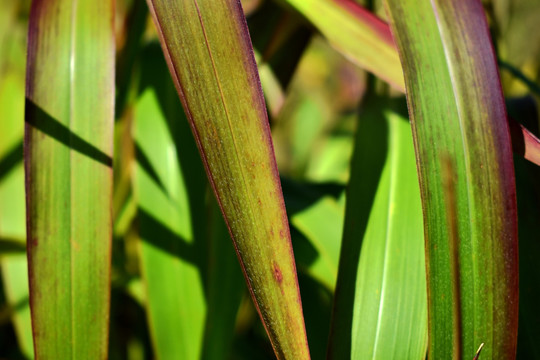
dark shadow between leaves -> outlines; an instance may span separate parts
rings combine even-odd
[[[174,232],[146,211],[139,206],[137,213],[137,216],[140,236],[142,240],[166,252],[192,264],[198,266],[196,253],[193,245],[189,244],[186,240]]]
[[[15,254],[24,254],[26,251],[26,245],[24,241],[24,240],[11,239],[7,238],[0,238],[0,254],[2,255]]]
[[[2,324],[9,321],[12,316],[19,311],[20,311],[28,307],[29,307],[29,297],[25,297],[15,302],[17,303],[5,305],[6,306],[1,309],[0,310],[0,324]]]
[[[26,97],[25,108],[25,120],[27,125],[33,127],[75,151],[92,159],[108,167],[112,167],[112,158],[102,151],[79,136],[75,134],[67,127],[51,116],[31,100]]]
[[[10,149],[6,154],[0,161],[0,180],[2,179],[23,160],[23,145],[22,141]]]
[[[298,213],[308,208],[324,197],[326,196],[330,196],[337,200],[345,189],[346,187],[340,184],[327,182],[327,183],[302,182],[284,177],[280,177],[287,213],[289,218]]]
[[[168,193],[164,185],[160,179],[159,176],[142,148],[139,144],[135,142],[135,155],[137,162],[141,167],[162,191],[167,197],[169,197]]]

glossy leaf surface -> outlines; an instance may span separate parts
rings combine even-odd
[[[484,343],[481,359],[510,359],[515,356],[517,331],[518,277],[516,198],[512,154],[506,111],[498,75],[497,67],[481,2],[468,0],[448,1],[409,0],[405,1],[387,0],[387,8],[404,70],[422,195],[425,227],[429,320],[429,358],[473,358],[479,346]]]
[[[102,359],[107,357],[108,347],[112,174],[112,135],[114,91],[114,64],[113,1],[36,0],[32,4],[29,26],[26,96],[25,158],[29,262],[32,316],[36,357],[55,359]]]

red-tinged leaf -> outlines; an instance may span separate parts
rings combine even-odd
[[[397,49],[390,35],[389,27],[386,23],[352,0],[282,0],[294,8],[308,19],[326,38],[335,48],[356,64],[391,84],[396,90],[404,92],[403,72],[398,62]],[[512,133],[512,141],[519,144],[523,142],[527,150],[525,154],[526,158],[540,166],[540,149],[533,138],[529,137],[526,130],[523,137],[516,133]]]
[[[532,133],[527,129],[512,118],[509,118],[511,135],[512,137],[512,144],[514,153],[522,156],[526,159],[530,161],[535,164],[540,165],[540,140]]]
[[[239,2],[235,0],[218,0],[170,1],[148,0],[149,5],[173,79],[187,114],[212,186],[216,195],[235,245],[250,291],[278,358],[283,359],[308,359],[309,354],[288,225],[272,145],[265,106],[245,19]]]
[[[30,294],[36,358],[51,359],[103,359],[107,357],[108,349],[112,174],[111,162],[114,104],[114,1],[35,0],[32,4],[29,29],[26,92],[25,157]]]
[[[481,359],[513,359],[516,353],[518,289],[517,224],[515,182],[509,127],[494,54],[482,5],[479,0],[387,0],[387,9],[403,66],[417,159],[424,214],[428,287],[429,341],[428,350],[430,359],[473,358],[480,344],[484,342]]]
[[[404,91],[403,75],[398,56],[390,31],[387,24],[352,0],[282,0],[293,7],[315,25],[334,47],[341,52],[352,61],[386,81],[399,90]]]

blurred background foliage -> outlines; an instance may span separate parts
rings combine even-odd
[[[117,0],[117,52],[114,181],[114,225],[110,338],[110,359],[150,359],[156,356],[167,359],[180,348],[193,347],[185,358],[200,357],[207,359],[270,359],[275,356],[246,289],[233,247],[207,182],[186,120],[181,126],[171,120],[185,115],[173,86],[144,0]],[[291,230],[309,343],[313,359],[325,358],[345,215],[345,190],[350,178],[350,162],[355,144],[357,124],[364,117],[368,92],[399,96],[341,55],[299,14],[280,1],[243,0],[269,112],[273,138]],[[24,109],[25,50],[30,0],[0,0],[0,359],[30,359],[33,355],[29,308],[25,248],[24,180],[22,161],[22,145]],[[501,66],[501,75],[510,113],[538,135],[537,109],[540,98],[540,2],[536,0],[493,0],[484,2]],[[538,167],[516,157],[520,236],[520,321],[518,357],[526,359],[540,358],[540,314],[536,302],[540,287],[540,274],[536,257],[540,255],[540,206],[540,172]],[[153,179],[152,186],[164,188],[174,201],[159,198],[159,191],[146,185],[148,175]],[[360,1],[384,18],[384,10],[379,1]],[[186,210],[191,214],[187,223],[175,214]],[[174,303],[180,298],[192,299],[179,305]],[[176,319],[187,319],[182,328]],[[189,202],[181,194],[189,191]]]

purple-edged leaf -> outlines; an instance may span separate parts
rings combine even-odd
[[[317,27],[319,31],[323,34],[334,47],[355,63],[388,82],[398,90],[404,90],[403,74],[398,55],[387,24],[352,0],[281,0],[293,7]]]
[[[29,26],[26,95],[25,156],[30,295],[36,357],[46,359],[105,359],[108,351],[112,173],[111,163],[114,102],[114,1],[35,0],[32,4]]]
[[[509,118],[510,128],[512,139],[512,144],[514,153],[522,156],[526,159],[535,164],[540,165],[540,140],[531,132],[512,118]]]
[[[309,354],[288,225],[269,129],[266,110],[245,19],[238,0],[209,0],[175,1],[147,0],[149,5],[173,79],[187,114],[211,183],[232,236],[250,291],[278,358],[283,359],[308,359]]]
[[[428,351],[430,359],[473,358],[480,344],[484,343],[481,359],[510,359],[515,356],[517,331],[518,277],[516,200],[512,150],[505,106],[500,84],[496,62],[482,5],[479,0],[387,0],[387,9],[403,66],[416,152],[424,214],[428,287],[429,339]]]
[[[403,72],[398,60],[397,50],[392,38],[387,24],[352,0],[281,0],[294,8],[312,23],[336,49],[353,62],[391,84],[396,90],[404,92]],[[523,143],[527,150],[524,154],[527,159],[540,166],[540,149],[535,140],[527,135],[528,131],[524,128],[524,136],[512,132],[512,142],[517,143]]]

